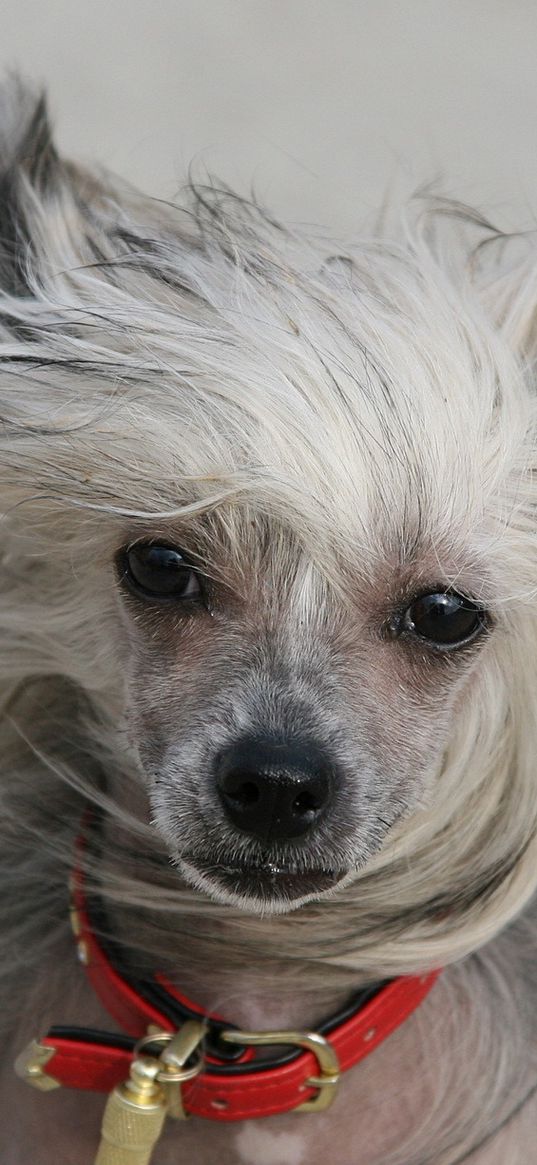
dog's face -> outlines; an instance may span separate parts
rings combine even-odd
[[[120,549],[116,563],[121,605],[129,646],[128,718],[147,781],[155,824],[187,880],[219,899],[270,912],[286,910],[327,893],[356,874],[379,847],[390,827],[420,803],[440,765],[462,688],[485,643],[492,622],[482,602],[473,596],[471,579],[458,571],[456,587],[438,575],[439,564],[422,562],[404,570],[392,563],[366,582],[343,562],[337,594],[323,576],[323,563],[314,563],[294,537],[250,518],[236,524],[234,554],[243,556],[240,573],[230,569],[231,546],[226,560],[226,525],[214,517],[207,529],[186,529],[175,538],[142,537]]]

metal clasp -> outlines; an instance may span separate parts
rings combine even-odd
[[[35,1039],[18,1055],[14,1065],[14,1070],[19,1077],[41,1091],[49,1091],[61,1087],[60,1082],[46,1073],[45,1066],[55,1053],[55,1049],[45,1046]]]
[[[288,1044],[306,1049],[315,1055],[320,1069],[319,1075],[311,1076],[304,1082],[304,1086],[318,1089],[318,1094],[295,1107],[294,1111],[308,1112],[325,1110],[332,1104],[340,1078],[340,1065],[336,1051],[326,1038],[317,1033],[289,1031],[254,1032],[234,1030],[225,1030],[219,1033],[221,1039],[227,1042],[255,1046],[280,1045]]]
[[[136,1044],[133,1055],[137,1056],[142,1052],[147,1053],[151,1045],[163,1045],[163,1049],[158,1058],[158,1062],[162,1067],[154,1079],[165,1088],[168,1115],[176,1119],[187,1119],[189,1115],[184,1108],[181,1087],[183,1083],[194,1078],[202,1072],[204,1065],[204,1057],[201,1046],[206,1035],[207,1026],[203,1021],[189,1020],[184,1023],[179,1031],[173,1034],[161,1031],[151,1032]],[[197,1059],[188,1067],[184,1067],[195,1053]]]

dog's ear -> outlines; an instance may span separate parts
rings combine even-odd
[[[5,292],[17,295],[28,294],[35,219],[45,203],[53,198],[62,180],[63,167],[53,144],[45,97],[41,94],[36,96],[15,77],[0,88],[0,288]]]

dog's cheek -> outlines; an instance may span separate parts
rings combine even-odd
[[[163,755],[170,741],[184,735],[197,711],[207,700],[214,685],[214,660],[219,654],[211,620],[206,616],[179,617],[173,614],[142,607],[135,622],[131,618],[128,635],[129,644],[125,669],[125,713],[130,732],[135,740],[142,758],[151,761]]]
[[[202,627],[197,644],[186,647],[175,638],[173,646],[164,643],[162,652],[139,650],[131,662],[127,716],[130,735],[135,744],[139,761],[140,777],[149,798],[152,821],[161,835],[171,856],[176,856],[190,842],[195,843],[202,833],[202,818],[212,820],[216,812],[211,777],[214,754],[228,743],[229,734],[233,731],[233,707],[229,700],[228,687],[232,685],[233,661],[226,643],[216,634],[210,637]]]
[[[399,643],[381,643],[371,655],[361,673],[361,684],[351,685],[351,693],[362,692],[359,702],[355,703],[356,715],[360,720],[367,745],[380,770],[384,773],[383,788],[387,797],[396,792],[410,807],[420,803],[441,765],[443,756],[459,716],[463,713],[465,695],[474,670],[478,665],[477,653],[463,657],[435,655],[423,648]]]

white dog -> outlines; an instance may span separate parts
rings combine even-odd
[[[462,208],[439,201],[392,238],[372,238],[335,257],[326,244],[291,233],[226,190],[192,188],[181,210],[57,158],[42,103],[11,84],[2,103],[0,165],[0,352],[2,897],[1,1022],[3,1026],[2,1165],[90,1165],[98,1151],[104,1095],[115,1088],[98,1161],[158,1165],[529,1165],[537,1159],[536,933],[531,903],[537,884],[537,515],[534,362],[536,345],[537,259],[531,239],[511,243]],[[257,1053],[255,1037],[228,1035],[232,1025],[268,1033],[272,1047]],[[134,1121],[130,1150],[114,1114],[122,1104]],[[71,870],[79,960],[69,927],[67,886]],[[153,1042],[131,1051],[153,1020]],[[176,991],[195,1001],[189,1014]]]

